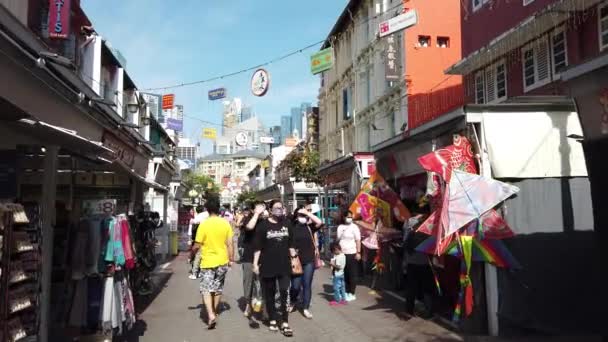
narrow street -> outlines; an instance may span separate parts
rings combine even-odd
[[[247,320],[243,316],[238,304],[242,294],[240,265],[235,265],[227,278],[223,301],[225,310],[220,316],[216,330],[209,331],[201,319],[202,315],[198,292],[198,281],[187,279],[187,268],[184,255],[175,258],[159,275],[159,279],[166,280],[164,287],[140,315],[137,323],[127,340],[131,342],[162,341],[190,342],[207,340],[212,341],[238,341],[242,339],[258,341],[276,341],[287,340],[281,334],[271,332],[260,322],[260,327],[249,327]],[[398,317],[400,302],[393,300],[380,300],[368,294],[369,289],[359,286],[357,295],[358,300],[344,307],[332,308],[327,304],[331,289],[329,282],[329,269],[323,268],[315,274],[312,305],[313,320],[307,320],[298,311],[290,316],[290,322],[294,330],[294,341],[443,341],[462,341],[459,336],[431,322],[416,318],[406,321]]]

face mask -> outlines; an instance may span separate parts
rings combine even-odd
[[[345,221],[346,224],[351,224],[353,221],[353,219],[351,218],[346,218]]]
[[[273,216],[277,217],[278,218],[283,216],[283,209],[281,208],[274,208],[272,211]]]
[[[303,217],[299,217],[298,220],[298,222],[302,224],[306,224],[307,222],[307,218]]]

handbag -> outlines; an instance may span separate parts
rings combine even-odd
[[[303,273],[303,269],[300,258],[297,256],[293,256],[295,257],[291,257],[291,269],[292,275],[302,275]]]
[[[313,236],[312,231],[309,226],[308,229],[311,237],[311,241],[314,252],[315,250],[314,263],[314,268],[317,269],[318,269],[324,266],[324,262],[321,259],[318,250],[315,245],[314,242],[314,234]]]

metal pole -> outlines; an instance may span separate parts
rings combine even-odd
[[[40,319],[40,329],[39,334],[41,342],[47,342],[49,333],[50,322],[51,282],[53,251],[54,244],[53,229],[55,214],[56,191],[57,189],[56,182],[59,146],[47,146],[44,161],[44,169],[42,195],[42,244],[41,249],[42,259]]]
[[[293,205],[292,212],[294,212],[296,210],[297,206],[297,195],[295,187],[296,182],[294,180],[292,187],[293,187],[292,192],[293,190]]]

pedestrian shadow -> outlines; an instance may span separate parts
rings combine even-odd
[[[198,310],[199,312],[199,317],[204,323],[208,322],[208,314],[205,306],[201,304],[199,304],[195,306],[188,306],[187,309],[193,311]],[[218,307],[218,311],[217,316],[221,315],[226,312],[231,310],[231,308],[232,308],[230,304],[226,302],[221,302]]]

